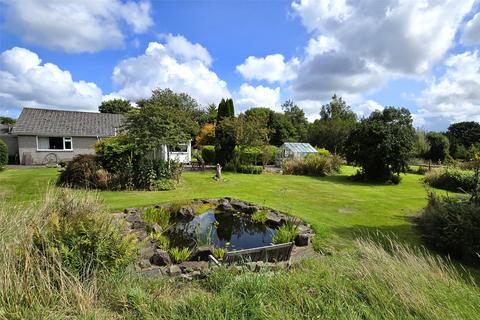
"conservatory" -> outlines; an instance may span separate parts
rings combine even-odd
[[[276,158],[276,162],[275,160],[277,166],[281,166],[285,160],[302,158],[309,154],[316,154],[317,150],[309,143],[296,143],[288,142],[280,146],[277,153]]]

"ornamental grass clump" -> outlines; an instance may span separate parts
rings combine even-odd
[[[263,223],[267,220],[268,212],[264,210],[260,210],[255,212],[251,215],[251,219],[256,222]]]
[[[327,176],[336,173],[340,172],[341,162],[342,162],[341,158],[335,155],[330,156],[318,155],[309,155],[303,158],[288,160],[284,161],[283,166],[283,174],[290,175],[297,175],[320,176]]]
[[[182,248],[172,247],[174,248],[170,248],[168,251],[174,263],[180,263],[186,261],[189,257],[191,253],[190,249],[187,247]]]
[[[169,211],[163,208],[148,208],[145,212],[143,218],[146,223],[154,224],[155,223],[157,224],[164,230],[168,229],[171,224],[170,221],[170,217],[171,215]]]
[[[277,229],[274,236],[273,235],[272,242],[275,244],[279,244],[293,242],[298,234],[299,234],[298,225],[296,222],[291,219],[290,219],[286,221],[286,223]]]

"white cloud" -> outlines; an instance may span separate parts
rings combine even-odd
[[[255,87],[244,82],[240,87],[235,97],[236,104],[240,107],[240,111],[253,107],[268,107],[274,110],[279,111],[280,99],[280,88],[271,88],[260,85]]]
[[[379,107],[374,101],[365,101],[363,96],[381,88],[391,79],[401,77],[417,77],[426,75],[434,65],[441,61],[446,53],[455,43],[455,35],[465,16],[472,8],[475,0],[456,1],[448,0],[389,0],[381,1],[361,0],[353,2],[346,0],[295,0],[292,4],[292,8],[304,25],[313,35],[306,46],[304,56],[297,69],[298,76],[293,78],[289,86],[295,99],[304,107],[309,118],[315,117],[322,103],[327,102],[333,93],[344,97],[354,108],[359,115],[368,115],[372,109]]]
[[[450,56],[445,62],[446,70],[445,74],[437,80],[432,81],[428,87],[416,101],[420,108],[415,117],[419,123],[423,123],[428,128],[439,128],[444,127],[453,122],[464,121],[480,121],[480,59],[478,51],[472,52],[469,51],[464,53]]]
[[[409,0],[399,1],[395,0],[381,1],[360,0],[351,5],[344,0],[339,1],[329,0],[300,0],[292,3],[292,8],[300,17],[305,26],[310,30],[318,32],[325,36],[335,39],[347,52],[381,66],[392,72],[407,74],[421,74],[429,70],[432,65],[442,59],[445,53],[453,44],[456,31],[466,14],[471,10],[475,0],[452,1],[448,0]]]
[[[340,46],[338,42],[333,38],[331,38],[324,36],[319,36],[316,38],[311,38],[308,43],[307,47],[305,49],[307,56],[314,56],[318,54],[322,54],[331,51],[338,51]]]
[[[298,59],[294,58],[286,62],[284,56],[280,54],[274,54],[264,57],[259,57],[249,56],[242,65],[236,65],[236,70],[245,78],[248,80],[265,80],[269,82],[284,82],[293,79],[296,75],[295,70],[299,63]]]
[[[69,1],[57,0],[2,0],[6,9],[5,19],[6,25],[12,32],[16,33],[25,41],[54,49],[59,49],[69,52],[94,52],[108,48],[118,48],[124,46],[126,25],[130,27],[134,33],[143,33],[153,24],[150,14],[150,4],[147,0],[138,2],[132,1],[125,2],[118,0],[73,0]]]
[[[212,58],[206,48],[197,43],[198,44],[193,44],[187,40],[184,36],[180,35],[175,36],[171,34],[166,35],[162,35],[161,38],[165,40],[165,47],[167,51],[167,54],[174,56],[183,61],[190,61],[196,59],[202,62],[207,66],[210,66],[212,62]]]
[[[361,118],[363,117],[367,117],[374,111],[381,111],[385,108],[384,107],[380,105],[380,104],[373,100],[368,100],[360,104],[355,107],[353,107],[353,111],[357,114],[357,116]]]
[[[462,42],[468,45],[473,45],[480,44],[480,13],[478,13],[469,21],[468,21],[465,27],[464,32],[462,36]]]
[[[43,63],[37,54],[24,48],[15,47],[0,54],[0,110],[4,110],[18,108],[22,106],[46,106],[56,108],[75,110],[96,111],[102,99],[102,94],[101,90],[95,83],[82,81],[74,81],[69,71],[61,70],[57,65],[50,63]]]
[[[120,61],[114,69],[112,78],[114,83],[121,88],[110,95],[124,97],[132,101],[150,97],[152,89],[161,88],[169,88],[177,92],[184,92],[195,98],[200,104],[217,103],[224,97],[230,97],[226,82],[220,79],[217,74],[208,68],[208,63],[211,59],[206,49],[197,44],[192,44],[182,36],[173,36],[169,35],[166,39],[166,43],[150,42],[144,54]],[[187,48],[195,48],[194,52],[187,53]]]

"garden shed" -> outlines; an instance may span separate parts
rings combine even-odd
[[[279,147],[276,157],[276,162],[275,160],[277,166],[281,166],[285,160],[302,158],[309,154],[318,154],[317,150],[309,143],[299,143],[287,142]]]

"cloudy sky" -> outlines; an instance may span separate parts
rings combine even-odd
[[[415,125],[431,130],[444,130],[451,122],[480,119],[480,2],[475,0],[283,0],[232,1],[113,0],[0,0],[0,115],[17,116],[22,106],[39,106],[74,110],[95,111],[102,100],[120,97],[133,101],[150,96],[151,89],[168,87],[176,91],[189,93],[202,104],[217,103],[223,97],[234,97],[237,112],[253,106],[264,106],[278,111],[283,100],[292,99],[303,107],[310,121],[318,117],[320,107],[335,93],[342,96],[359,115],[367,115],[373,110],[387,106],[408,107],[414,116]]]

